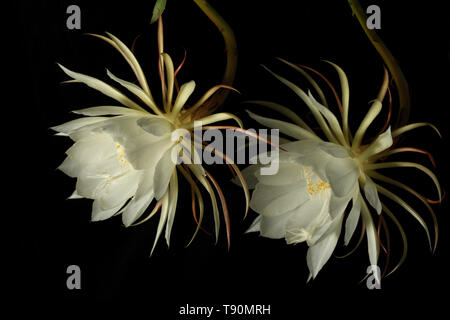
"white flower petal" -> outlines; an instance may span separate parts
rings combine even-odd
[[[262,218],[259,226],[261,235],[268,238],[277,239],[284,238],[286,235],[286,229],[288,221],[295,212],[291,211],[277,216],[262,216]]]
[[[160,200],[165,193],[167,189],[172,175],[176,165],[172,160],[171,154],[172,152],[171,148],[166,150],[156,166],[153,179],[153,184],[154,192],[156,200]]]
[[[359,194],[355,196],[354,195],[352,202],[352,208],[346,220],[345,226],[344,245],[347,246],[351,239],[358,223],[361,211],[361,203]]]
[[[302,155],[308,155],[318,150],[318,146],[321,144],[321,141],[314,140],[308,139],[303,139],[305,140],[294,141],[283,144],[281,146],[283,149],[291,153],[296,153]]]
[[[74,190],[74,192],[66,199],[79,199],[84,198],[78,194],[76,190]]]
[[[140,118],[137,122],[138,127],[139,126],[147,132],[155,136],[159,137],[170,133],[174,130],[173,126],[170,122],[163,118],[151,117],[142,117],[144,118]]]
[[[368,250],[369,260],[371,265],[377,265],[379,249],[379,245],[377,233],[372,217],[366,203],[361,199],[362,204],[361,209],[362,216],[364,220],[366,228],[366,233],[368,246]]]
[[[154,168],[164,152],[172,145],[171,136],[169,134],[159,137],[150,134],[137,125],[137,120],[143,117],[127,116],[122,117],[116,117],[106,122],[101,127],[95,128],[95,132],[102,132],[111,135],[114,141],[118,143],[124,148],[127,161],[137,170]]]
[[[333,195],[330,200],[330,207],[329,211],[332,218],[336,217],[338,215],[342,214],[347,207],[350,201],[358,189],[356,188],[351,192],[347,195],[342,197],[338,197]]]
[[[170,138],[161,139],[154,143],[144,144],[140,149],[136,144],[136,148],[130,148],[126,147],[125,150],[127,158],[136,170],[142,170],[151,169],[155,170],[156,166],[159,162],[163,154],[169,151],[170,153],[170,149],[173,144]]]
[[[269,186],[261,183],[257,184],[252,196],[250,207],[258,213],[267,216],[275,216],[280,215],[294,209],[309,199],[310,196],[307,190],[307,185],[306,181],[302,181],[295,184],[283,186]]]
[[[152,255],[153,252],[156,246],[158,240],[165,225],[167,220],[169,204],[169,200],[168,193],[164,193],[162,201],[162,205],[160,214],[160,218],[154,242],[150,255]]]
[[[105,120],[106,120],[110,119],[106,117],[85,117],[77,119],[76,119],[57,126],[51,127],[51,129],[60,133],[69,134],[85,126],[95,123],[101,122]]]
[[[165,236],[167,245],[169,248],[170,242],[170,238],[173,224],[178,200],[178,181],[177,172],[175,169],[170,179],[169,188],[169,203],[168,214],[165,232]]]
[[[314,196],[309,200],[294,210],[294,214],[291,215],[286,227],[286,240],[288,244],[300,242],[308,240],[313,236],[318,239],[327,230],[318,230],[329,220],[330,220],[328,212],[328,203],[329,195],[322,196]],[[320,232],[320,234],[316,234],[316,230]]]
[[[293,210],[294,214],[291,217],[288,223],[288,229],[308,229],[315,224],[322,218],[328,215],[327,209],[328,209],[327,202],[328,204],[328,199],[320,197],[311,197],[311,199],[305,202],[305,203]]]
[[[73,111],[71,112],[78,114],[84,115],[87,116],[92,116],[115,115],[140,115],[147,114],[140,111],[124,107],[116,106],[99,106],[97,107],[93,107],[81,109]]]
[[[254,220],[250,226],[245,232],[245,233],[256,232],[260,232],[260,227],[263,216],[259,215],[254,219]]]
[[[364,155],[365,157],[369,157],[373,155],[381,152],[391,147],[393,143],[393,140],[391,132],[391,128],[389,127],[386,131],[378,136],[375,141],[372,142],[368,148],[364,151]]]
[[[87,198],[94,199],[98,198],[108,184],[108,180],[104,177],[100,176],[82,176],[77,179],[76,188],[77,193],[81,196]]]
[[[321,239],[308,249],[307,256],[307,264],[311,274],[312,278],[316,277],[318,273],[329,259],[335,248],[340,234],[342,221],[341,217],[334,218],[334,220],[328,231],[323,235]]]
[[[110,134],[114,141],[118,141],[114,136],[115,131],[119,131],[118,137],[125,136],[123,137],[135,136],[143,133],[144,132],[141,128],[136,125],[136,121],[140,118],[140,116],[132,115],[121,115],[123,116],[106,117],[104,121],[90,124],[70,133],[70,138],[76,141],[83,139],[91,135],[96,134],[105,133]],[[86,117],[87,120],[91,117]]]
[[[103,209],[108,209],[116,206],[132,197],[135,193],[137,189],[139,182],[139,176],[138,172],[134,171],[133,172],[129,172],[117,178],[112,179],[104,189],[99,200],[100,200],[100,204]]]
[[[118,154],[114,154],[106,158],[95,161],[80,161],[79,158],[75,158],[72,156],[68,156],[64,161],[58,168],[60,170],[71,177],[88,177],[95,178],[93,177],[101,178],[105,179],[120,175],[124,173],[124,171],[128,170],[132,167],[128,165],[123,166],[123,165],[119,160]],[[92,160],[91,158],[88,159]]]
[[[342,159],[336,159],[328,162],[325,169],[328,183],[330,183],[333,192],[336,196],[341,197],[348,195],[355,188],[355,184],[357,183],[359,174],[359,170],[358,166],[354,160],[347,158]]]
[[[261,165],[252,165],[242,170],[241,171],[242,174],[249,189],[254,189],[258,181],[257,176],[256,178],[256,173],[260,171]],[[238,176],[237,176],[231,180],[234,183],[242,187],[242,185]]]
[[[297,163],[279,162],[278,171],[275,175],[261,175],[260,170],[258,170],[254,173],[259,181],[260,182],[266,185],[275,186],[279,186],[297,183],[304,178],[304,167]]]
[[[87,137],[83,139],[77,141],[65,152],[72,159],[82,164],[92,163],[104,160],[116,155],[116,144],[109,135],[105,134],[95,134]]]
[[[64,173],[70,177],[74,178],[79,176],[81,171],[83,169],[81,165],[78,161],[75,161],[69,156],[65,158],[65,159],[58,168],[60,170]]]
[[[319,147],[323,144],[320,142],[308,140],[304,140],[300,141],[297,141],[281,145],[283,146],[281,147],[289,152],[280,152],[280,161],[283,155],[287,153],[290,155],[297,154],[297,157],[291,156],[290,161],[298,163],[311,169],[315,174],[319,176],[321,180],[326,181],[325,169],[329,161],[334,159],[333,157]]]
[[[318,144],[318,147],[330,155],[336,158],[346,158],[350,157],[350,156],[346,148],[336,144],[328,142],[323,142]]]
[[[131,225],[142,216],[145,211],[153,200],[153,173],[151,170],[147,170],[141,173],[141,180],[135,195],[132,200],[131,200],[122,214],[122,220],[123,224],[127,227]]]
[[[309,247],[314,245],[323,237],[325,233],[327,233],[333,224],[334,220],[328,215],[324,220],[321,225],[318,226],[316,230],[312,233],[310,238],[306,241]]]
[[[371,206],[375,209],[378,214],[380,214],[382,210],[382,207],[381,202],[379,198],[375,183],[367,176],[366,177],[366,182],[364,186],[364,188],[365,196]]]
[[[125,203],[125,202],[120,203],[120,204],[115,207],[108,209],[102,209],[98,200],[94,200],[93,202],[91,220],[94,221],[98,221],[105,220],[111,217],[117,213]]]

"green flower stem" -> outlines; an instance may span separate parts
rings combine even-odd
[[[410,97],[408,84],[404,75],[392,54],[374,30],[369,30],[366,24],[367,17],[358,0],[347,0],[350,6],[352,11],[357,18],[364,31],[372,44],[380,55],[387,66],[392,76],[397,88],[399,96],[399,111],[394,128],[400,127],[406,124],[409,118],[410,104]]]
[[[225,48],[227,57],[226,68],[223,78],[222,84],[229,86],[233,84],[236,72],[238,57],[236,40],[233,31],[226,21],[224,20],[214,8],[212,8],[206,0],[193,0],[199,7],[217,27],[221,33],[224,39],[225,44]],[[229,94],[229,90],[221,90],[221,92],[212,98],[214,103],[211,105],[211,109],[214,110],[221,106]]]

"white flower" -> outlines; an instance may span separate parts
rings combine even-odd
[[[255,175],[257,180],[250,204],[251,208],[261,215],[255,220],[249,231],[259,231],[261,235],[270,238],[285,238],[288,244],[306,242],[310,246],[307,256],[307,262],[312,276],[315,277],[331,255],[337,242],[340,233],[342,218],[342,210],[331,210],[336,204],[336,197],[333,193],[330,185],[314,164],[318,157],[325,157],[326,153],[317,148],[317,143],[312,141],[298,141],[282,145],[285,151],[280,154],[278,174],[272,175],[261,175],[257,167],[250,167],[243,171],[244,175]]]
[[[139,219],[154,198],[160,200],[168,188],[171,169],[166,172],[155,168],[160,168],[165,164],[169,165],[173,162],[167,160],[164,156],[173,144],[171,140],[171,131],[169,125],[164,133],[159,136],[153,135],[142,128],[137,124],[149,118],[145,113],[118,107],[96,107],[75,112],[86,115],[113,112],[120,115],[112,118],[100,117],[81,118],[53,128],[60,133],[66,134],[76,142],[66,153],[67,157],[58,168],[68,175],[77,178],[76,189],[73,196],[83,197],[93,199],[92,221],[107,219],[121,211],[124,225],[129,226]],[[154,119],[164,124],[165,119]]]
[[[60,135],[69,136],[75,143],[67,152],[67,157],[59,168],[68,175],[77,179],[76,189],[71,198],[93,198],[92,221],[107,219],[116,214],[121,214],[125,227],[145,222],[161,209],[160,219],[152,252],[164,227],[166,240],[168,246],[178,198],[178,170],[187,179],[192,188],[193,200],[198,202],[198,212],[193,208],[197,226],[192,239],[197,233],[202,222],[204,207],[203,198],[197,185],[195,179],[206,189],[212,202],[216,236],[217,240],[220,223],[219,211],[215,191],[219,194],[227,229],[228,243],[230,234],[227,207],[222,191],[216,181],[201,165],[189,163],[188,158],[196,157],[195,149],[191,148],[194,143],[198,145],[191,137],[195,126],[211,124],[221,120],[233,119],[242,127],[240,119],[229,113],[212,113],[204,103],[218,90],[227,86],[219,85],[210,89],[194,104],[188,107],[187,102],[195,88],[195,81],[189,81],[181,86],[175,99],[175,73],[171,57],[162,51],[162,23],[160,19],[158,30],[162,95],[162,108],[157,106],[142,70],[133,53],[118,39],[109,33],[108,37],[93,35],[106,41],[119,51],[131,67],[137,78],[139,85],[120,79],[107,70],[108,77],[128,90],[144,104],[139,104],[108,84],[93,77],[72,71],[60,65],[63,71],[74,80],[68,82],[80,82],[119,102],[121,106],[101,106],[79,110],[73,112],[86,116],[52,128]],[[146,218],[136,222],[151,204],[154,199],[156,203]],[[242,177],[234,163],[232,166],[238,176]],[[181,157],[186,162],[179,164],[177,157]],[[247,190],[245,199],[249,199]]]
[[[309,246],[307,261],[312,277],[315,277],[331,255],[339,238],[344,213],[351,202],[352,206],[345,220],[344,245],[349,244],[361,215],[367,238],[370,264],[377,265],[380,244],[379,231],[375,226],[367,201],[379,216],[383,212],[394,221],[402,236],[404,243],[404,252],[400,262],[393,271],[402,263],[406,254],[406,237],[403,229],[388,207],[380,201],[379,194],[383,195],[408,211],[425,229],[431,247],[431,240],[428,228],[422,217],[400,197],[372,180],[374,179],[396,186],[408,192],[423,202],[429,211],[437,228],[436,217],[426,198],[407,186],[398,181],[380,174],[375,170],[387,168],[412,167],[421,170],[433,180],[441,200],[441,190],[436,176],[424,166],[411,162],[393,162],[379,163],[381,159],[388,157],[393,154],[406,151],[426,152],[414,148],[392,149],[394,139],[403,133],[422,126],[430,126],[437,131],[435,127],[427,123],[413,123],[392,131],[389,127],[365,145],[363,139],[367,129],[381,110],[383,99],[387,90],[388,76],[386,71],[381,90],[369,109],[353,136],[350,130],[348,121],[349,109],[349,93],[346,75],[337,65],[330,63],[338,71],[342,88],[342,102],[337,96],[337,102],[341,111],[341,123],[330,110],[322,90],[312,78],[297,66],[280,59],[280,60],[306,76],[323,102],[318,102],[311,93],[307,94],[293,83],[270,71],[274,76],[298,95],[307,106],[316,120],[326,139],[320,137],[296,114],[287,108],[273,102],[255,101],[250,102],[273,109],[291,119],[295,124],[249,113],[252,118],[263,125],[274,128],[297,141],[281,145],[279,172],[273,176],[263,176],[258,173],[259,165],[251,166],[244,171],[246,176],[255,188],[251,201],[251,208],[261,215],[255,221],[248,231],[258,231],[264,236],[274,238],[285,238],[288,243],[293,243],[306,241]],[[437,231],[436,233],[434,249],[437,242]]]

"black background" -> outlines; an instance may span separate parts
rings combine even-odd
[[[231,249],[227,250],[224,228],[216,246],[213,238],[201,232],[189,248],[184,248],[195,228],[190,209],[190,192],[181,193],[169,250],[161,238],[152,258],[148,258],[157,226],[155,219],[135,228],[123,228],[119,217],[96,223],[90,223],[91,200],[65,200],[73,191],[75,181],[55,169],[64,160],[64,151],[72,144],[67,138],[55,137],[48,128],[74,118],[71,110],[102,104],[110,100],[82,85],[60,85],[67,78],[54,62],[58,62],[73,70],[106,79],[105,67],[122,78],[133,79],[132,74],[120,55],[105,43],[83,34],[110,32],[129,45],[139,35],[134,51],[149,77],[153,93],[158,92],[156,26],[149,24],[154,1],[128,1],[124,2],[94,1],[20,1],[18,9],[18,51],[22,61],[16,74],[25,86],[20,93],[21,120],[27,135],[15,135],[20,142],[14,146],[26,156],[17,159],[21,174],[13,183],[15,209],[12,228],[17,249],[11,263],[15,271],[13,275],[18,301],[36,301],[49,312],[63,302],[75,308],[85,305],[105,304],[112,310],[143,308],[149,317],[163,312],[161,319],[173,319],[181,305],[268,304],[272,306],[272,319],[290,318],[331,311],[337,316],[356,313],[356,305],[365,305],[367,314],[379,315],[389,310],[414,310],[421,307],[433,312],[441,306],[440,298],[447,287],[448,221],[446,201],[436,208],[441,228],[438,250],[433,256],[427,247],[425,234],[417,222],[401,209],[394,210],[409,236],[409,253],[406,261],[399,271],[383,280],[381,290],[369,291],[361,280],[368,265],[365,241],[353,256],[343,259],[332,258],[314,281],[307,284],[306,245],[287,246],[283,240],[271,240],[243,233],[255,216],[253,212],[243,221],[243,193],[229,182],[229,171],[220,167],[210,168],[223,187],[228,198],[232,222]],[[244,117],[246,127],[257,127],[243,114],[245,99],[266,99],[305,109],[295,96],[260,67],[264,63],[277,72],[306,85],[300,77],[275,60],[277,56],[319,69],[339,88],[338,79],[332,68],[320,60],[327,59],[339,64],[347,73],[350,83],[350,113],[355,124],[377,93],[382,79],[382,61],[369,42],[345,1],[210,1],[235,30],[239,51],[239,63],[235,86],[242,94],[231,94],[224,108]],[[399,62],[409,82],[412,95],[411,121],[430,121],[439,127],[443,135],[441,140],[430,129],[419,129],[407,135],[401,144],[426,148],[436,156],[438,176],[446,189],[448,134],[447,117],[449,81],[448,34],[444,8],[407,1],[364,1],[361,5],[379,4],[382,15],[382,29],[378,32]],[[195,97],[220,82],[224,66],[223,42],[220,34],[193,2],[169,0],[164,19],[166,50],[178,65],[186,49],[187,60],[178,78],[180,83],[194,79],[197,84]],[[400,177],[428,196],[436,198],[428,179],[412,169],[404,169]],[[80,265],[82,274],[82,290],[68,290],[66,268],[71,264]],[[81,7],[81,30],[68,30],[66,8],[73,3]],[[392,224],[392,265],[396,263],[401,250],[401,240]],[[432,223],[424,207],[412,200],[428,222]],[[426,157],[407,157],[429,164]],[[339,243],[336,254],[348,252]],[[186,182],[181,182],[181,190],[189,190]],[[211,220],[206,227],[211,230]]]

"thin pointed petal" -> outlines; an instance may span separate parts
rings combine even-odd
[[[321,139],[314,134],[294,124],[287,122],[279,120],[263,117],[255,114],[247,110],[250,117],[259,123],[270,128],[279,129],[281,133],[285,134],[293,138],[301,140],[304,139],[309,139],[321,141]]]
[[[430,248],[432,249],[433,248],[431,240],[430,233],[428,227],[422,217],[410,206],[402,199],[398,196],[390,191],[378,185],[377,186],[378,192],[382,194],[390,199],[402,207],[407,211],[418,221],[425,231],[426,233]]]
[[[377,190],[376,185],[370,178],[366,176],[366,182],[364,186],[364,188],[365,196],[371,206],[375,209],[378,214],[381,214],[382,208],[380,200],[378,194]]]
[[[168,248],[170,244],[170,238],[173,224],[177,205],[178,199],[178,183],[177,172],[178,171],[174,170],[170,181],[169,194],[169,202],[168,215],[166,227],[165,232],[165,237]]]
[[[194,81],[189,81],[181,86],[180,90],[175,101],[172,112],[172,118],[175,118],[177,115],[181,110],[185,104],[186,102],[192,94],[195,89],[195,85],[196,86]]]
[[[312,133],[314,135],[316,135],[312,129],[294,112],[288,108],[279,104],[273,102],[263,101],[247,101],[244,103],[248,103],[260,105],[276,111],[290,119],[296,124]]]
[[[144,109],[124,95],[119,91],[111,86],[100,80],[93,77],[72,71],[59,64],[60,67],[66,74],[74,79],[79,81],[94,89],[99,91],[105,95],[110,97],[126,106],[137,110],[144,111]]]
[[[156,105],[142,89],[138,86],[133,83],[123,80],[119,78],[113,74],[107,69],[107,74],[110,78],[118,83],[127,89],[139,98],[157,114],[161,114],[161,112]]]
[[[273,72],[269,69],[267,67],[263,66],[266,70],[270,73],[285,85],[288,87],[302,99],[308,107],[312,113],[321,128],[329,140],[336,143],[336,140],[330,130],[323,117],[319,111],[314,105],[304,91],[300,88],[288,80],[280,76]]]
[[[157,243],[159,238],[166,223],[168,214],[169,202],[169,192],[166,192],[162,198],[162,206],[161,210],[159,223],[158,225],[156,234],[153,246],[151,251],[150,256],[152,255]]]

